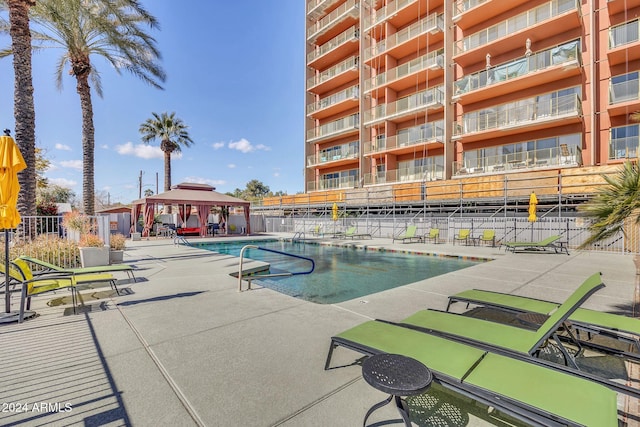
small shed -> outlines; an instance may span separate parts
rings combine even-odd
[[[144,221],[143,236],[149,236],[150,231],[153,226],[155,206],[177,205],[179,221],[185,224],[191,212],[191,207],[195,206],[198,212],[200,231],[200,236],[206,236],[207,232],[208,213],[212,207],[242,207],[247,227],[246,232],[250,235],[250,202],[224,194],[215,191],[214,187],[206,184],[188,183],[182,183],[171,187],[170,191],[146,197],[132,202],[131,212],[132,216],[131,223],[132,230],[135,231],[135,225],[141,213],[144,212]]]

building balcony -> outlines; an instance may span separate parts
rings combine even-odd
[[[307,41],[314,44],[318,38],[323,37],[328,38],[332,37],[331,33],[337,34],[356,24],[359,17],[359,1],[355,0],[349,0],[332,11],[327,15],[315,22],[315,24],[309,26],[307,30]]]
[[[392,120],[409,119],[413,117],[424,116],[428,110],[436,110],[444,108],[444,90],[443,86],[438,86],[398,99],[397,101],[379,105],[365,112],[364,126],[370,126],[377,123],[388,120]]]
[[[311,181],[307,182],[307,192],[314,191],[331,190],[340,189],[357,188],[357,178],[349,176],[351,177],[346,177],[325,179],[321,179],[317,181]]]
[[[434,13],[413,24],[408,27],[404,28],[384,39],[376,43],[375,45],[365,49],[365,61],[369,62],[373,59],[383,54],[387,54],[397,58],[402,58],[419,50],[424,48],[424,40],[418,37],[428,33],[432,35],[429,39],[430,43],[435,43],[443,39],[444,20],[442,15]]]
[[[312,19],[317,19],[323,15],[326,10],[341,0],[308,0],[306,9],[307,11],[307,16]]]
[[[317,102],[307,105],[307,115],[316,119],[321,119],[335,115],[341,111],[344,111],[358,106],[359,102],[359,86],[355,85],[342,91],[338,92],[326,97],[322,98]]]
[[[442,166],[432,165],[428,167],[416,168],[405,168],[386,171],[373,174],[372,173],[364,175],[364,185],[386,184],[404,182],[444,180],[444,171]]]
[[[307,55],[307,65],[312,68],[321,69],[325,68],[330,64],[337,62],[341,58],[348,56],[357,52],[359,43],[359,30],[355,25],[348,29],[334,38],[319,46]]]
[[[622,115],[626,115],[636,111],[640,111],[640,91],[639,72],[635,71],[621,76],[615,76],[610,79],[609,90],[609,102],[608,111],[610,116]]]
[[[640,59],[640,20],[636,19],[635,20],[610,28],[609,33],[609,48],[607,52],[607,56],[610,66],[627,63],[632,61]]]
[[[544,96],[531,98],[497,106],[493,108],[485,109],[464,114],[462,122],[454,122],[453,139],[460,139],[463,143],[472,142],[537,130],[554,126],[580,122],[582,117],[582,101],[577,94],[554,97]]]
[[[307,80],[307,91],[319,94],[325,93],[331,88],[338,87],[343,85],[358,78],[358,71],[359,57],[353,56],[320,73],[317,74]]]
[[[553,0],[537,7],[463,38],[454,44],[454,61],[464,68],[484,61],[487,54],[494,56],[519,48],[524,49],[527,39],[538,40],[541,33],[549,36],[574,28],[578,28],[582,25],[580,18],[580,0]],[[497,2],[492,1],[491,5]]]
[[[424,14],[427,10],[429,5],[433,10],[438,6],[431,0],[431,4],[426,0],[392,0],[385,6],[374,11],[373,15],[366,15],[363,20],[363,26],[367,32],[373,27],[388,21],[393,27],[398,28],[404,27],[409,23],[414,21],[420,13]]]
[[[390,136],[383,138],[378,138],[373,141],[366,142],[364,145],[364,156],[369,155],[383,153],[387,153],[402,154],[406,152],[413,152],[416,145],[427,145],[428,150],[430,144],[437,144],[439,147],[444,141],[444,121],[437,121],[413,128],[407,133]]]
[[[582,155],[579,146],[569,147],[565,144],[562,144],[558,147],[537,150],[525,151],[497,156],[488,156],[479,158],[472,161],[459,161],[453,162],[453,177],[459,177],[473,175],[492,174],[510,172],[520,172],[531,170],[547,168],[570,167],[576,167],[582,165]]]
[[[323,150],[313,155],[307,157],[307,167],[315,167],[320,165],[335,166],[351,163],[358,163],[359,159],[359,149],[352,143],[346,143],[327,150]]]
[[[512,0],[508,1],[496,0],[457,0],[453,7],[453,20],[456,25],[462,29],[465,30],[486,21],[490,17],[497,16],[528,1],[526,0]]]
[[[633,8],[640,7],[640,0],[608,0],[606,5],[610,15],[615,15],[632,9]]]
[[[346,136],[352,133],[357,133],[359,129],[359,114],[355,114],[328,123],[314,128],[307,131],[306,138],[308,143],[326,142],[326,141],[334,138]]]
[[[455,91],[454,97],[455,101],[461,104],[471,104],[483,100],[490,99],[510,93],[515,93],[524,89],[564,79],[570,76],[581,74],[581,54],[579,41],[576,40],[501,64],[491,68],[467,75],[457,80],[454,85]]]
[[[418,85],[427,81],[427,78],[441,77],[444,73],[443,67],[444,63],[443,49],[439,49],[398,66],[365,81],[365,92],[384,87],[388,87],[397,92]],[[429,69],[429,74],[422,72]]]

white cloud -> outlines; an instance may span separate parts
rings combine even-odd
[[[105,144],[104,144],[99,147],[106,150],[110,149],[109,148],[109,145]]]
[[[128,142],[122,145],[116,145],[116,150],[119,154],[124,155],[132,155],[139,158],[148,159],[164,158],[164,154],[161,149],[157,146],[142,144],[135,145],[134,146],[132,142]],[[181,158],[181,153],[172,153],[172,159]]]
[[[58,143],[55,144],[55,149],[63,151],[72,151],[71,147],[67,145]]]
[[[230,169],[232,169],[236,168],[236,165],[235,164],[229,164],[226,166]]]
[[[276,171],[276,173],[275,171],[273,175],[274,177],[278,177],[280,176],[280,172]]]
[[[70,160],[66,161],[59,161],[60,165],[64,168],[69,168],[78,170],[82,170],[82,160]]]
[[[217,186],[226,184],[226,180],[215,180],[207,178],[190,176],[184,177],[183,182],[189,183],[206,184],[216,187]]]
[[[48,180],[51,184],[58,185],[58,186],[71,189],[77,185],[77,181],[70,180],[63,178],[48,178]]]
[[[268,147],[262,144],[253,145],[247,140],[242,138],[238,141],[230,142],[228,146],[229,148],[245,153],[253,152],[259,150],[266,151],[270,151],[270,147]]]
[[[223,142],[217,142],[212,144],[212,148],[215,150],[217,150],[224,147],[225,143]]]

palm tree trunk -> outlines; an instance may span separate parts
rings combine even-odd
[[[164,151],[164,191],[171,191],[171,152],[167,150],[168,151]],[[164,208],[164,213],[169,214],[172,212],[171,205],[166,205]]]
[[[93,114],[90,87],[88,81],[89,71],[90,67],[86,67],[88,71],[76,74],[77,82],[77,91],[80,97],[82,114],[82,136],[83,158],[83,205],[85,214],[90,215],[95,215],[95,204],[94,195],[95,191],[94,180],[94,163],[95,141],[95,130],[93,120]]]
[[[32,0],[7,0],[10,24],[10,34],[12,42],[14,74],[14,104],[15,136],[16,142],[24,158],[27,168],[18,174],[18,179],[21,189],[18,200],[18,210],[22,216],[36,216],[36,182],[35,159],[35,117],[32,76],[31,37],[29,27],[29,8],[36,3]],[[32,235],[28,230],[27,234]]]

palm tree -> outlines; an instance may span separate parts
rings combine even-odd
[[[171,188],[171,154],[181,152],[181,145],[188,147],[194,143],[187,132],[188,128],[180,118],[175,117],[175,111],[168,115],[165,111],[160,115],[152,111],[152,118],[147,119],[144,123],[140,125],[139,131],[142,135],[142,141],[146,144],[157,139],[161,140],[160,147],[164,154],[164,191],[169,191]]]
[[[15,140],[21,151],[27,167],[17,175],[21,189],[18,200],[18,209],[21,215],[26,216],[36,215],[36,163],[35,140],[35,114],[32,78],[31,43],[31,37],[29,25],[29,9],[36,4],[34,0],[7,0],[0,3],[0,9],[8,8],[9,16],[9,23],[0,21],[0,32],[8,31],[11,37],[11,49],[0,50],[0,57],[5,57],[13,53],[14,81],[14,104]]]
[[[37,4],[32,10],[32,21],[38,25],[32,34],[37,44],[33,48],[52,47],[64,49],[64,53],[57,62],[56,79],[58,87],[62,87],[63,71],[68,63],[70,67],[69,74],[76,78],[76,90],[80,98],[82,114],[83,184],[83,205],[85,214],[95,214],[94,187],[94,165],[95,133],[90,80],[96,93],[102,98],[102,89],[100,75],[90,58],[97,56],[105,60],[120,74],[123,69],[156,88],[162,89],[160,83],[165,81],[165,73],[157,63],[160,57],[155,40],[143,30],[144,25],[152,29],[158,26],[157,20],[144,9],[137,0],[38,0]]]

